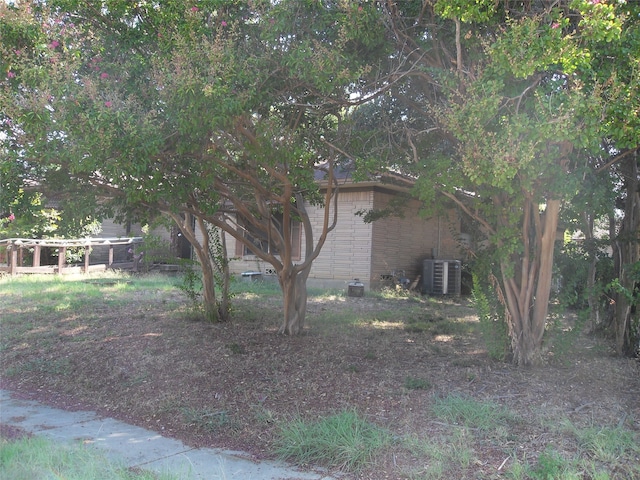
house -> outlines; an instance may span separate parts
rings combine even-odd
[[[405,178],[391,174],[356,183],[347,170],[336,174],[340,183],[338,201],[338,221],[335,229],[329,234],[320,254],[313,263],[307,285],[325,288],[345,288],[348,283],[356,279],[364,284],[365,289],[376,289],[387,285],[395,273],[414,281],[422,273],[424,259],[462,259],[462,252],[459,247],[461,224],[458,212],[452,208],[446,216],[423,218],[420,213],[420,202],[408,196],[410,182]],[[260,272],[262,279],[276,279],[272,266],[259,259],[234,238],[227,234],[226,241],[231,273],[240,277],[244,272]],[[166,241],[166,259],[192,257],[190,246],[175,226],[168,228],[160,227],[151,232]],[[101,237],[137,237],[143,235],[141,225],[123,225],[107,219],[102,222]],[[312,225],[318,225],[318,230],[314,236],[316,240],[320,233],[324,212],[323,208],[308,205],[307,209]],[[292,228],[299,261],[303,260],[304,231],[298,225]],[[372,210],[381,211],[386,209],[396,211],[395,215],[384,216],[370,223],[366,222],[360,213]],[[115,250],[115,261],[126,261],[132,255],[130,247],[122,246]],[[92,254],[92,262],[106,262],[107,251],[97,250]],[[146,245],[137,248],[145,251],[145,259],[150,247]],[[316,179],[322,184],[320,173]],[[399,201],[403,208],[396,207]]]
[[[445,217],[423,218],[420,213],[421,203],[407,195],[410,185],[405,178],[390,175],[366,181],[354,182],[348,173],[339,174],[338,221],[335,229],[329,234],[320,254],[313,263],[307,285],[325,288],[344,288],[356,278],[363,283],[366,290],[382,288],[394,273],[400,273],[412,281],[422,274],[424,259],[462,259],[462,253],[459,247],[460,219],[457,211],[451,209]],[[230,263],[231,274],[240,275],[247,272],[260,272],[263,278],[275,275],[272,267],[261,260],[243,247],[242,243],[228,235],[226,240],[229,256],[233,257]],[[397,215],[386,216],[367,224],[359,212],[372,210],[396,209],[395,204],[398,200],[403,204]],[[313,225],[318,225],[318,233],[314,235],[314,241],[319,235],[323,219],[324,209],[309,205],[307,209]],[[304,245],[303,231],[299,228],[292,228],[295,245]],[[303,254],[299,248],[300,260]]]

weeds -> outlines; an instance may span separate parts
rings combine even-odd
[[[561,428],[556,408],[535,410],[533,402],[511,402],[532,393],[528,389],[531,384],[509,370],[494,369],[478,338],[482,326],[465,305],[459,308],[448,300],[399,298],[384,302],[372,294],[356,301],[345,298],[345,292],[310,292],[309,329],[304,336],[293,339],[272,339],[280,320],[281,294],[277,282],[238,282],[232,286],[239,304],[232,325],[185,324],[182,320],[187,301],[174,286],[175,279],[158,275],[86,277],[28,276],[0,278],[2,376],[30,387],[42,385],[54,392],[64,388],[85,402],[113,402],[115,411],[132,408],[132,419],[156,415],[168,425],[220,443],[230,439],[263,449],[273,446],[281,457],[301,464],[318,464],[360,474],[368,478],[405,478],[413,480],[468,478],[559,479],[584,478],[591,480],[639,478],[637,433],[616,425],[616,420],[593,420],[613,424],[577,427],[566,421]],[[400,440],[392,443],[390,433],[354,413],[365,411],[384,417]],[[477,400],[469,395],[488,394],[498,379],[508,409],[494,402]],[[292,408],[299,408],[318,421],[286,420]],[[562,381],[558,379],[559,391],[545,405],[560,406]],[[605,356],[607,346],[603,343],[590,350],[590,355]],[[352,410],[331,415],[333,406],[354,406]],[[208,358],[223,359],[214,370]],[[186,400],[183,391],[191,385],[196,386]],[[603,397],[588,397],[582,401],[598,403]],[[383,454],[388,462],[374,462],[375,456]],[[0,465],[0,477],[13,478]],[[579,346],[566,342],[569,353]],[[370,474],[376,469],[385,470],[383,475]],[[446,392],[431,396],[428,391]],[[163,398],[150,393],[162,391]]]
[[[431,383],[426,379],[418,378],[410,376],[406,376],[404,384],[405,388],[411,390],[427,390],[431,388]]]
[[[232,354],[237,355],[245,354],[246,353],[245,348],[241,345],[237,343],[233,342],[235,343],[227,344],[226,346]]]
[[[210,433],[214,433],[224,428],[233,427],[234,423],[232,419],[225,410],[217,411],[212,411],[208,409],[198,409],[190,407],[186,407],[181,409],[183,420],[189,426],[202,431]]]
[[[375,456],[381,449],[389,445],[391,441],[391,436],[387,431],[365,420],[353,410],[348,410],[326,417],[315,422],[307,422],[299,418],[293,420],[282,425],[280,435],[275,447],[275,452],[281,459],[291,461],[301,465],[310,464],[317,464],[332,468],[336,468],[346,472],[355,472],[372,463]]]
[[[108,460],[96,451],[86,446],[78,445],[66,445],[50,441],[40,437],[31,437],[9,442],[5,440],[0,440],[0,477],[15,480],[24,480],[58,478],[68,480],[102,479],[121,480],[177,480],[178,477],[166,473],[158,474],[137,469],[134,471]]]
[[[593,480],[609,480],[613,478],[640,478],[640,469],[637,465],[637,455],[640,449],[636,436],[633,432],[619,426],[614,428],[597,426],[585,428],[578,428],[566,419],[559,429],[570,435],[576,442],[575,449],[576,453],[568,457],[551,447],[547,447],[544,451],[540,453],[533,464],[526,461],[516,459],[509,471],[509,477],[518,480],[549,480],[556,479],[579,480],[586,478]]]
[[[57,359],[35,358],[24,363],[19,366],[10,368],[6,370],[6,376],[15,376],[27,372],[34,372],[45,373],[51,375],[63,375],[68,373],[70,368],[70,362],[66,359]]]
[[[474,457],[473,448],[473,437],[464,431],[458,430],[451,435],[444,437],[433,439],[419,439],[415,437],[405,440],[405,447],[415,455],[424,458],[425,467],[423,471],[413,473],[410,477],[415,480],[435,480],[443,478],[452,478],[452,473],[461,469],[467,469],[472,463]]]
[[[612,427],[594,426],[583,429],[579,429],[569,423],[566,423],[566,428],[574,437],[577,441],[580,448],[584,450],[590,457],[599,462],[606,463],[615,464],[626,457],[631,458],[635,454],[640,453],[640,445],[632,432],[621,427]]]
[[[497,404],[488,402],[481,402],[474,399],[457,395],[450,395],[444,398],[436,397],[432,409],[433,413],[438,417],[450,423],[462,425],[466,427],[485,431],[494,430],[500,426],[514,421],[515,417],[509,410]]]
[[[504,306],[497,301],[496,296],[490,292],[495,287],[482,281],[481,276],[474,272],[473,277],[473,287],[472,292],[475,305],[480,321],[480,327],[482,334],[489,356],[494,359],[502,361],[506,358],[509,350],[509,339],[506,322],[504,320]],[[488,275],[489,278],[496,278],[492,275]]]
[[[530,470],[529,475],[532,479],[539,480],[552,480],[560,478],[567,478],[567,463],[563,457],[558,452],[550,448],[548,448],[540,454],[536,465]]]

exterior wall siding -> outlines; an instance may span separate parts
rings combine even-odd
[[[371,252],[371,237],[372,225],[365,224],[361,217],[354,215],[358,210],[373,208],[373,193],[370,189],[363,191],[343,191],[339,194],[338,217],[337,227],[328,236],[319,256],[314,261],[309,277],[309,283],[324,286],[342,286],[357,277],[367,286],[370,278]],[[263,275],[272,273],[270,265],[253,256],[246,256],[231,260],[230,267],[232,273],[237,275],[249,271],[260,271]],[[324,212],[324,208],[308,205],[307,209],[311,222],[314,227],[314,239],[316,243],[321,231]],[[235,251],[236,241],[232,236],[226,235],[227,247],[231,257]],[[303,230],[302,235],[302,262],[305,254],[304,250],[305,240]],[[331,219],[333,214],[333,208],[330,212]]]
[[[429,258],[462,259],[456,237],[460,231],[460,221],[456,211],[452,210],[445,216],[426,219],[419,215],[420,201],[409,200],[402,217],[383,218],[367,225],[360,216],[354,215],[358,210],[384,209],[396,195],[379,189],[369,188],[359,190],[355,189],[340,192],[337,227],[329,234],[321,252],[314,262],[309,277],[309,285],[325,287],[343,288],[356,277],[365,285],[365,289],[379,288],[385,284],[382,277],[395,271],[403,271],[409,279],[414,280],[422,271],[423,260]],[[246,256],[230,260],[231,273],[237,275],[247,271],[261,272],[264,278],[275,279],[271,266],[253,256]],[[314,228],[314,240],[319,234],[323,219],[323,208],[308,206],[309,217]],[[227,234],[227,246],[230,257],[236,250],[236,240]],[[304,231],[301,243],[304,247]]]
[[[394,271],[399,272],[404,271],[405,276],[411,280],[415,279],[422,271],[423,260],[428,258],[461,259],[455,236],[460,232],[460,221],[456,212],[452,211],[445,217],[440,217],[425,219],[419,215],[420,203],[414,200],[409,200],[407,204],[401,213],[402,217],[396,216],[383,218],[373,222],[372,249],[372,288],[384,286],[383,276],[391,275]],[[390,193],[377,192],[375,196],[374,209],[385,209],[393,197]]]
[[[336,227],[328,236],[325,244],[320,254],[313,264],[309,279],[335,280],[335,285],[345,285],[356,277],[368,287],[370,279],[372,225],[365,223],[361,217],[356,215],[356,211],[369,209],[373,207],[373,192],[369,190],[342,191],[339,195],[338,218]],[[311,220],[313,225],[318,225],[318,229],[314,233],[315,238],[319,235],[323,217],[323,209],[313,207],[313,211],[309,210]],[[332,209],[329,215],[333,215]]]

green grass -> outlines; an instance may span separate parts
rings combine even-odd
[[[54,314],[87,309],[87,305],[95,304],[108,306],[127,305],[135,295],[145,294],[151,296],[158,296],[165,292],[177,291],[172,278],[160,275],[132,276],[126,273],[109,271],[84,275],[25,275],[0,277],[0,284],[3,294],[0,298],[0,308],[7,313],[22,313],[25,308],[29,308],[32,314]]]
[[[179,478],[172,475],[155,473],[139,470],[134,471],[107,459],[93,448],[77,444],[67,445],[53,442],[40,437],[31,437],[13,441],[0,440],[0,478],[16,480],[50,479],[83,480],[169,480]]]
[[[510,452],[505,449],[504,477],[516,480],[577,480],[584,479],[599,480],[640,478],[640,467],[636,466],[640,445],[636,434],[622,427],[610,427],[596,426],[580,429],[566,420],[554,429],[555,445],[548,445],[540,452],[529,457],[522,451],[516,449]],[[435,397],[431,411],[441,425],[452,429],[437,438],[419,438],[414,436],[403,439],[402,446],[416,457],[425,458],[425,468],[418,472],[406,472],[407,478],[418,480],[455,478],[462,471],[469,471],[473,466],[476,448],[488,445],[496,446],[508,444],[526,444],[527,440],[513,431],[515,426],[527,426],[508,409],[496,403],[476,400],[465,396],[452,394],[445,397]]]
[[[615,462],[622,457],[636,453],[640,453],[640,447],[635,441],[633,435],[630,431],[617,427],[613,428],[601,427],[593,427],[578,432],[578,439],[580,446],[586,450],[592,457],[601,462],[610,463]]]
[[[13,277],[9,276],[0,277],[0,284],[3,294],[0,298],[0,309],[10,322],[12,318],[24,318],[25,308],[30,308],[29,318],[52,315],[56,316],[86,311],[92,306],[116,307],[128,304],[136,293],[142,291],[151,296],[175,289],[170,278],[158,275],[132,276],[126,273],[108,271],[84,275],[77,274],[67,275],[22,275]]]
[[[621,459],[628,458],[633,458],[634,455],[640,454],[640,445],[632,432],[619,426],[614,427],[600,426],[592,426],[585,428],[577,428],[568,422],[564,422],[564,427],[576,440],[580,448],[591,458],[598,462],[610,464],[617,464]]]
[[[424,459],[425,468],[417,472],[407,472],[407,477],[413,480],[433,480],[454,478],[473,468],[474,461],[478,461],[475,452],[477,447],[487,443],[496,444],[504,443],[508,425],[515,422],[515,415],[500,405],[490,402],[482,402],[469,397],[452,394],[445,397],[434,396],[430,414],[439,420],[434,422],[449,429],[433,438],[420,438],[414,435],[403,439],[403,447],[415,457]]]
[[[462,430],[457,430],[450,435],[429,439],[419,439],[415,437],[404,439],[404,446],[416,456],[424,459],[425,469],[408,476],[413,480],[435,480],[447,478],[455,478],[453,472],[469,468],[475,458],[473,448],[473,438],[469,433]]]
[[[391,443],[391,436],[387,431],[369,422],[352,410],[346,410],[314,422],[310,422],[297,418],[283,424],[275,448],[275,452],[279,458],[302,465],[311,464],[321,465],[330,468],[336,468],[346,472],[355,472],[372,463],[377,453]]]
[[[411,376],[406,376],[404,383],[405,388],[409,390],[427,390],[431,388],[431,382],[428,380],[423,378],[419,378]]]
[[[7,369],[5,373],[8,377],[19,375],[26,372],[35,371],[48,374],[49,375],[64,375],[69,373],[69,361],[66,359],[50,359],[39,357],[21,364],[20,367]]]
[[[512,455],[513,462],[508,471],[508,477],[517,480],[551,480],[555,479],[578,480],[584,479],[597,480],[628,479],[640,478],[640,466],[637,461],[640,448],[637,434],[620,426],[613,427],[597,426],[578,428],[568,420],[563,420],[556,429],[560,433],[568,434],[567,443],[569,447],[567,452],[562,453],[555,448],[550,446],[540,453],[536,459],[530,461],[526,458],[519,459],[517,454]]]
[[[460,395],[453,394],[446,397],[435,397],[432,409],[433,413],[439,418],[449,423],[463,426],[474,429],[485,431],[494,430],[510,423],[515,422],[515,416],[507,409],[497,404],[490,402],[484,402]]]

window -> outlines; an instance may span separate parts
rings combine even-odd
[[[265,233],[257,231],[247,222],[240,222],[245,226],[244,237],[249,240],[261,250],[267,253],[278,254],[273,244],[269,240]],[[292,221],[291,228],[292,254],[292,260],[301,260],[301,233],[300,222]],[[246,245],[236,240],[236,256],[250,256],[254,254]],[[273,220],[278,226],[282,233],[283,217],[281,213],[277,212],[273,214]]]

